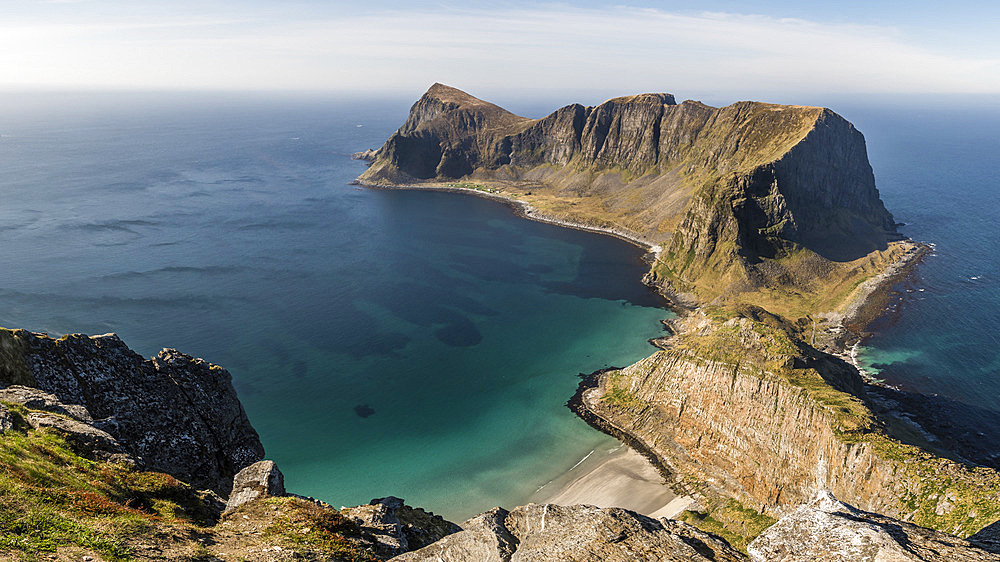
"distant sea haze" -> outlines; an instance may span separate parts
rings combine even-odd
[[[67,94],[24,100],[8,94],[0,105],[0,157],[2,161],[0,227],[0,326],[51,332],[116,333],[145,356],[170,346],[227,367],[269,455],[284,471],[289,490],[350,506],[392,493],[456,521],[499,504],[510,508],[591,452],[618,445],[579,420],[564,406],[582,373],[633,362],[655,351],[646,340],[663,334],[664,302],[640,283],[643,251],[617,239],[519,219],[499,203],[457,194],[370,190],[348,185],[365,167],[348,155],[378,145],[404,121],[410,101],[377,103],[322,99],[169,95],[150,97]],[[859,354],[864,367],[895,385],[942,394],[982,409],[997,410],[1000,393],[998,174],[1000,111],[939,103],[932,114],[908,106],[856,103],[834,107],[865,133],[881,196],[909,237],[937,244]]]

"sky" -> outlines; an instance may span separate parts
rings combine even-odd
[[[723,0],[619,3],[595,0],[555,3],[512,1],[441,1],[239,0],[0,0],[0,90],[259,90],[418,94],[437,81],[475,93],[640,91],[782,93],[1000,93],[1000,34],[993,28],[1000,20],[1000,2],[890,2],[843,0],[832,2],[773,0],[742,2]]]

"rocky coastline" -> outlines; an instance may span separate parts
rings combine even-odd
[[[861,134],[831,110],[742,103],[719,109],[688,102],[678,104],[666,93],[615,98],[595,107],[567,106],[542,119],[529,121],[447,86],[435,85],[413,107],[408,121],[379,149],[366,154],[371,165],[357,183],[382,188],[458,190],[503,201],[524,217],[617,236],[654,252],[645,282],[666,297],[680,318],[670,323],[672,336],[654,342],[664,350],[627,368],[602,370],[585,378],[567,405],[589,424],[641,452],[678,491],[697,497],[701,505],[685,519],[700,525],[709,521],[737,542],[762,530],[752,522],[785,516],[823,489],[856,506],[967,537],[999,515],[1000,483],[997,472],[956,461],[942,441],[935,443],[904,408],[916,402],[881,395],[894,390],[862,377],[848,351],[883,312],[895,285],[908,277],[929,248],[902,237],[879,198]]]

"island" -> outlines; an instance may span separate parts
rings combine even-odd
[[[541,119],[526,119],[451,87],[435,84],[413,106],[405,123],[381,146],[354,155],[371,163],[356,183],[380,189],[435,189],[497,199],[527,218],[618,236],[649,250],[645,282],[665,296],[678,317],[664,322],[670,335],[653,341],[659,349],[632,365],[598,371],[585,378],[567,404],[586,422],[626,443],[656,466],[668,487],[691,501],[676,519],[653,517],[620,508],[545,503],[492,509],[458,525],[394,497],[374,498],[369,505],[340,508],[289,492],[246,417],[226,369],[169,348],[145,360],[114,335],[52,337],[23,330],[0,329],[0,555],[93,560],[559,560],[755,560],[1000,560],[1000,474],[995,459],[978,457],[974,448],[958,451],[922,428],[921,412],[906,408],[923,400],[863,378],[849,352],[870,320],[880,313],[893,283],[905,276],[927,249],[899,235],[895,221],[880,200],[862,134],[831,109],[743,102],[718,109],[663,93],[614,98],[594,107],[570,104]],[[355,412],[364,418],[375,411],[360,403]]]

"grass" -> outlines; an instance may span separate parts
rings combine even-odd
[[[735,499],[730,498],[716,503],[703,511],[684,511],[677,518],[694,526],[703,531],[717,535],[723,538],[739,551],[746,553],[747,545],[769,527],[774,524],[777,520],[745,506]]]
[[[263,537],[282,542],[289,545],[318,550],[333,556],[338,560],[353,562],[373,562],[379,560],[373,553],[349,540],[346,536],[359,534],[359,529],[353,522],[334,510],[321,508],[317,505],[294,498],[266,498],[257,506],[250,506],[265,510],[270,509],[274,513],[272,523],[261,532]]]
[[[112,560],[127,560],[131,554],[130,540],[148,531],[161,522],[200,525],[211,524],[211,512],[193,489],[166,474],[136,471],[126,466],[90,460],[77,454],[63,437],[53,429],[27,430],[24,415],[28,412],[22,406],[7,405],[15,420],[15,428],[0,435],[0,552],[15,553],[27,558],[38,554],[55,552],[60,547],[72,546],[95,551]]]

